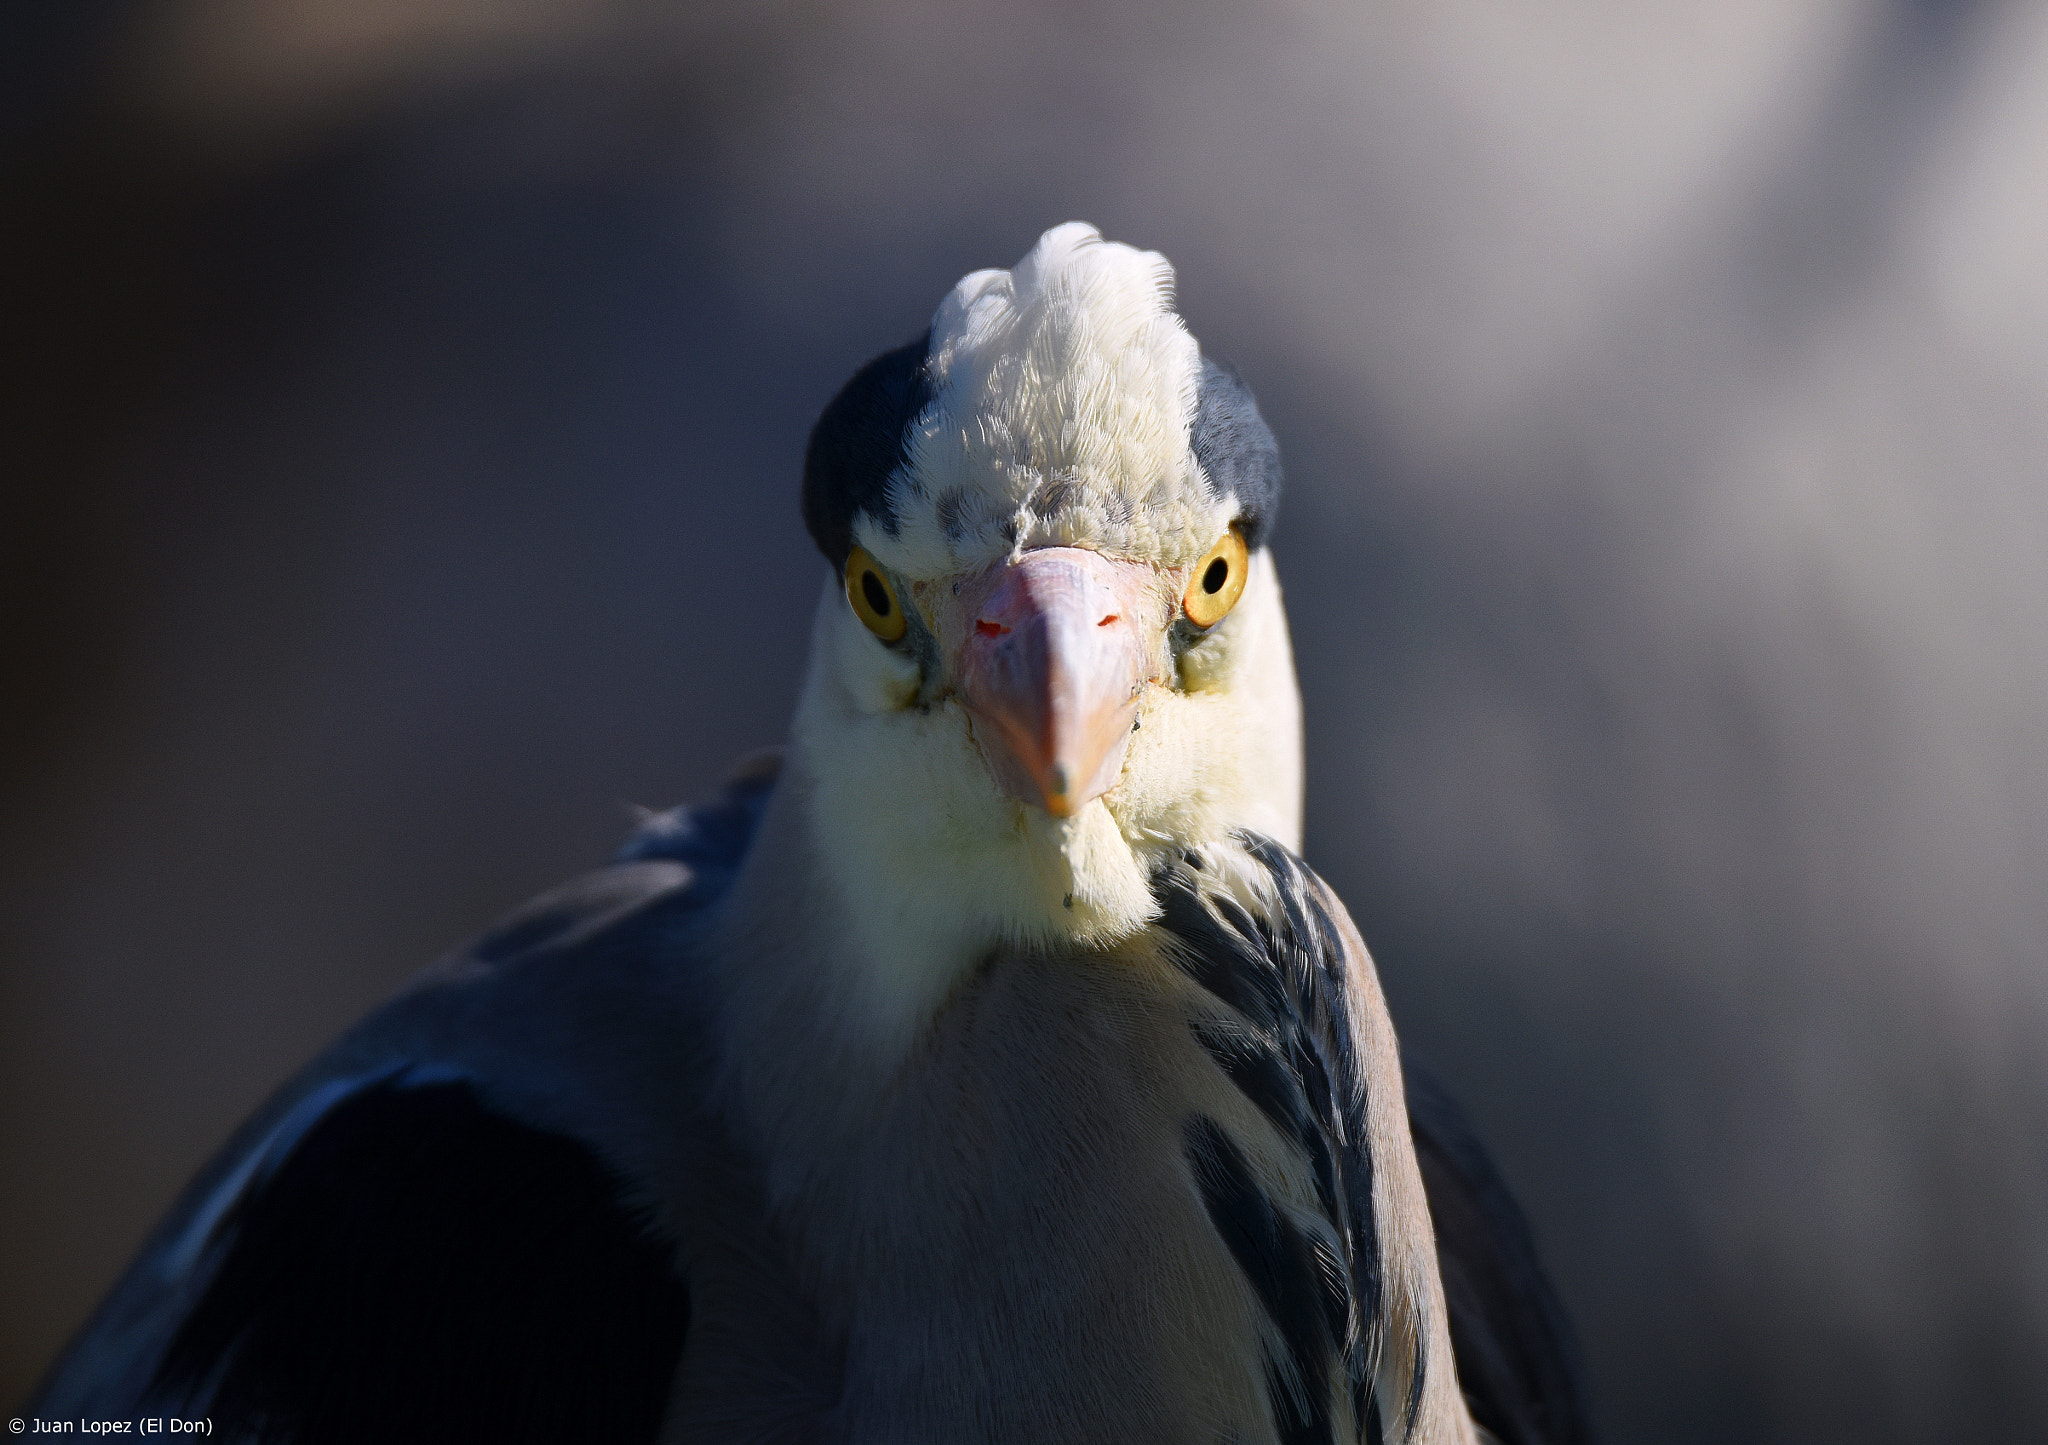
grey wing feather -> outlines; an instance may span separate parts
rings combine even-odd
[[[672,1240],[644,1260],[632,1252],[689,1170],[701,1081],[689,1076],[702,1052],[685,1046],[694,1025],[687,991],[670,977],[698,910],[722,893],[743,857],[775,773],[759,765],[707,808],[659,814],[645,822],[611,866],[533,900],[460,952],[432,967],[269,1100],[185,1190],[122,1279],[45,1379],[30,1407],[42,1415],[137,1415],[151,1402],[203,1400],[234,1374],[239,1339],[278,1314],[305,1260],[356,1253],[354,1280],[376,1276],[388,1291],[404,1288],[402,1273],[377,1267],[410,1251],[438,1263],[460,1256],[472,1235],[444,1204],[481,1173],[532,1196],[536,1177],[564,1182],[549,1216],[533,1215],[531,1229],[585,1228],[616,1270],[666,1269],[679,1250]],[[248,1416],[244,1434],[297,1441],[322,1437]],[[674,1311],[655,1280],[649,1309]],[[329,1312],[319,1301],[297,1301],[298,1314]],[[373,1215],[384,1221],[378,1237],[359,1226]],[[516,1250],[522,1242],[500,1232],[495,1245]],[[312,1220],[329,1194],[340,1206]],[[467,1160],[460,1176],[438,1161]],[[392,1298],[394,1317],[412,1305]]]
[[[1432,1216],[1459,1380],[1475,1420],[1501,1445],[1592,1445],[1594,1437],[1571,1325],[1540,1263],[1527,1221],[1458,1107],[1431,1074],[1404,1053],[1403,1068],[1411,1129]]]

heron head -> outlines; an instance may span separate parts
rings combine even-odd
[[[1112,941],[1152,916],[1147,878],[1164,855],[1247,827],[1297,844],[1301,800],[1298,705],[1277,576],[1265,544],[1278,499],[1278,450],[1241,381],[1202,354],[1172,306],[1173,271],[1162,256],[1103,241],[1092,228],[1073,223],[1050,230],[1014,269],[973,272],[944,299],[925,336],[866,365],[828,406],[810,440],[804,490],[805,521],[835,570],[816,618],[813,664],[795,739],[810,764],[822,847],[854,850],[850,884],[904,910],[922,893],[944,892],[952,920],[965,908],[982,931],[1015,939]]]

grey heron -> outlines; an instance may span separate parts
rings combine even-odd
[[[544,896],[419,978],[278,1092],[194,1182],[42,1387],[39,1416],[205,1418],[219,1438],[271,1441],[1306,1442],[1583,1441],[1587,1430],[1566,1332],[1513,1203],[1446,1101],[1405,1073],[1373,965],[1343,905],[1301,860],[1301,711],[1270,533],[1279,503],[1279,452],[1246,387],[1202,352],[1174,309],[1169,264],[1073,223],[1048,231],[1019,265],[962,279],[918,339],[864,366],[822,413],[805,459],[803,515],[829,565],[787,750],[744,769],[715,803],[651,818],[606,868]]]

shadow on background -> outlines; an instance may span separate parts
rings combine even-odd
[[[1255,7],[932,4],[468,4],[461,0],[103,0],[14,7],[0,27],[7,315],[0,460],[0,677],[0,1396],[22,1395],[192,1168],[272,1085],[417,966],[610,847],[634,805],[701,797],[733,755],[781,735],[821,566],[796,520],[796,474],[808,421],[854,364],[916,332],[959,273],[1015,260],[1044,226],[1076,216],[1175,260],[1192,329],[1250,378],[1283,442],[1292,486],[1277,535],[1310,711],[1310,857],[1347,898],[1380,960],[1403,1032],[1465,1098],[1526,1201],[1585,1336],[1599,1405],[1616,1442],[1927,1441],[2048,1435],[2048,323],[2048,13],[2035,6],[1775,0]]]

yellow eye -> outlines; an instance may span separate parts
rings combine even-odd
[[[864,549],[854,545],[848,557],[844,577],[849,602],[861,621],[884,642],[894,642],[903,636],[907,628],[907,618],[885,572]]]
[[[1194,568],[1183,600],[1187,618],[1197,626],[1205,629],[1214,625],[1230,612],[1240,598],[1247,576],[1247,550],[1240,528],[1235,524]]]

